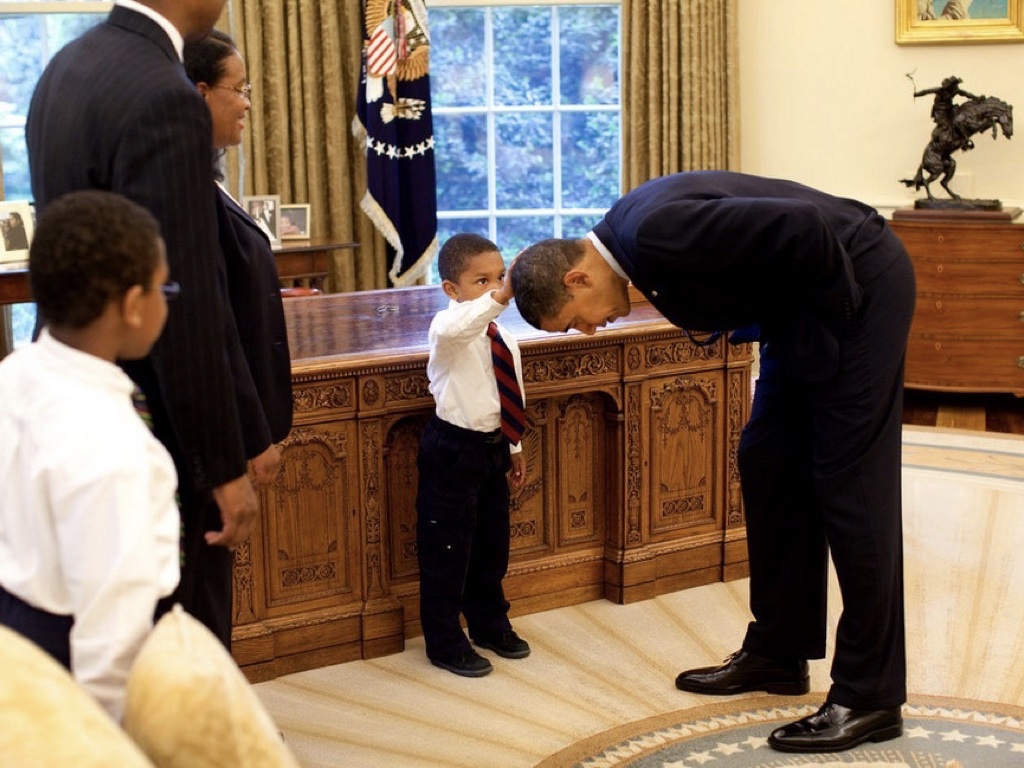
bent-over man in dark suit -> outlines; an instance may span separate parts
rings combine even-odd
[[[739,457],[749,548],[751,621],[741,648],[721,665],[685,671],[675,681],[681,690],[720,696],[758,690],[801,695],[809,690],[808,660],[825,656],[828,554],[832,555],[843,597],[828,699],[816,713],[772,732],[769,745],[781,751],[828,752],[897,737],[902,731],[901,705],[906,699],[901,516],[901,436],[904,357],[915,297],[913,269],[904,248],[876,211],[856,201],[835,197],[795,183],[711,170],[672,175],[649,181],[621,198],[584,240],[547,240],[523,250],[509,270],[519,312],[533,326],[550,331],[576,330],[589,334],[631,311],[627,287],[630,282],[670,321],[689,332],[759,328],[761,366],[750,419],[740,440]]]
[[[148,359],[123,366],[148,397],[156,435],[171,453],[177,466],[183,527],[183,567],[180,587],[173,597],[230,645],[232,548],[247,538],[257,510],[256,496],[246,473],[246,459],[228,359],[242,354],[224,316],[230,309],[224,286],[224,263],[218,247],[214,178],[211,163],[211,119],[206,105],[187,79],[181,61],[183,41],[207,34],[221,14],[225,0],[119,0],[106,21],[63,48],[47,66],[32,98],[26,129],[34,198],[40,210],[57,197],[73,190],[95,188],[117,192],[148,208],[160,222],[172,278],[181,284],[180,303]]]

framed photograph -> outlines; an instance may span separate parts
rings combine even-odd
[[[279,234],[282,239],[309,239],[311,230],[310,204],[284,204],[280,206],[279,227]]]
[[[29,247],[34,231],[35,224],[33,206],[27,201],[0,201],[0,261],[5,263],[27,261],[29,257]]]
[[[1024,41],[1024,0],[896,0],[896,44],[905,44],[1016,42]]]
[[[273,244],[279,244],[281,239],[279,229],[281,204],[279,195],[267,195],[265,196],[248,196],[242,198],[242,206],[268,236]]]

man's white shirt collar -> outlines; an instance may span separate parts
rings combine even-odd
[[[597,250],[617,275],[629,282],[629,278],[612,254],[596,235],[592,231],[587,233],[586,238],[591,241]]]
[[[115,4],[145,15],[155,21],[168,35],[177,53],[179,60],[183,60],[183,51],[184,41],[181,32],[167,19],[151,8],[133,0],[116,0]]]

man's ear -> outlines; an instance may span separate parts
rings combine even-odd
[[[568,270],[563,279],[563,283],[568,287],[572,287],[577,288],[590,286],[592,279],[586,271],[578,268],[572,268]]]
[[[453,300],[457,300],[458,296],[458,287],[451,281],[446,279],[442,281],[442,287],[446,295]]]
[[[143,311],[142,307],[144,298],[145,290],[142,285],[133,285],[123,295],[120,303],[121,309],[121,316],[124,323],[132,328],[136,328],[141,327],[143,320]]]

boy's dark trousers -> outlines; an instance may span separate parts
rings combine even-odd
[[[472,649],[459,623],[460,611],[465,615],[470,636],[475,639],[499,638],[510,629],[502,583],[508,567],[510,533],[508,471],[510,464],[509,445],[499,431],[484,434],[451,425],[434,415],[423,430],[418,457],[417,538],[420,579],[420,618],[429,659],[450,660]]]
[[[47,652],[62,665],[69,670],[71,669],[70,635],[74,622],[73,617],[53,614],[34,607],[0,587],[0,625],[6,626],[27,638]]]

